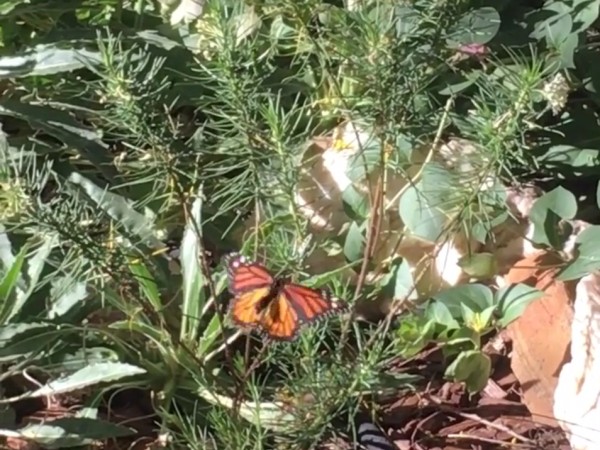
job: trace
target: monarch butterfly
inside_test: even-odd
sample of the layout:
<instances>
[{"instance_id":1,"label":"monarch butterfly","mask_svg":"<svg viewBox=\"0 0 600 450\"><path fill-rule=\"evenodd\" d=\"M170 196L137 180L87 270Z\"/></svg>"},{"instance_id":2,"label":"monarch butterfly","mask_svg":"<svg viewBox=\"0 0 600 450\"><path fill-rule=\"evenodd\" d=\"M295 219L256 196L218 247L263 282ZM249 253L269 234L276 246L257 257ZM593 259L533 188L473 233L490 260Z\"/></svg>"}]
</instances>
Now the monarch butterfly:
<instances>
[{"instance_id":1,"label":"monarch butterfly","mask_svg":"<svg viewBox=\"0 0 600 450\"><path fill-rule=\"evenodd\" d=\"M234 296L229 306L229 310L234 323L243 327L252 327L261 331L271 339L279 341L291 341L295 339L301 327L325 317L331 313L342 309L328 291L314 289L298 284L291 283L286 279L272 276L264 266L256 262L248 261L244 256L234 253L226 256L225 260L227 267L229 290Z\"/></svg>"}]
</instances>

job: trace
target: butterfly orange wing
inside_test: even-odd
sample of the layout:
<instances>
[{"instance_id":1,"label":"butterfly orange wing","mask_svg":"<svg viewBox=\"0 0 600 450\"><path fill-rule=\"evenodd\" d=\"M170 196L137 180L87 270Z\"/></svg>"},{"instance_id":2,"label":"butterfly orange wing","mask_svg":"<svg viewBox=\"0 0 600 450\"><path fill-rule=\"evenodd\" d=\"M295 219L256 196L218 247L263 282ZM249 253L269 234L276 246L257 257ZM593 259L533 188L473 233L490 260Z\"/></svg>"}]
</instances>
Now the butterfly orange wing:
<instances>
[{"instance_id":1,"label":"butterfly orange wing","mask_svg":"<svg viewBox=\"0 0 600 450\"><path fill-rule=\"evenodd\" d=\"M302 285L291 283L287 283L282 286L276 299L270 303L266 312L260 321L260 325L264 332L272 339L286 341L295 340L298 332L303 325L313 323L335 311L339 311L341 307L335 302L328 291L313 289Z\"/></svg>"},{"instance_id":2,"label":"butterfly orange wing","mask_svg":"<svg viewBox=\"0 0 600 450\"><path fill-rule=\"evenodd\" d=\"M257 263L249 261L241 255L235 253L230 255L226 259L229 290L234 296L230 304L229 308L231 316L234 322L241 326L251 326L259 324L262 313L260 307L262 302L269 294L274 280L265 267Z\"/></svg>"},{"instance_id":3,"label":"butterfly orange wing","mask_svg":"<svg viewBox=\"0 0 600 450\"><path fill-rule=\"evenodd\" d=\"M270 303L260 319L260 327L264 334L271 339L281 341L290 341L295 339L300 328L301 324L299 320L298 315L283 293L279 293L279 295Z\"/></svg>"}]
</instances>

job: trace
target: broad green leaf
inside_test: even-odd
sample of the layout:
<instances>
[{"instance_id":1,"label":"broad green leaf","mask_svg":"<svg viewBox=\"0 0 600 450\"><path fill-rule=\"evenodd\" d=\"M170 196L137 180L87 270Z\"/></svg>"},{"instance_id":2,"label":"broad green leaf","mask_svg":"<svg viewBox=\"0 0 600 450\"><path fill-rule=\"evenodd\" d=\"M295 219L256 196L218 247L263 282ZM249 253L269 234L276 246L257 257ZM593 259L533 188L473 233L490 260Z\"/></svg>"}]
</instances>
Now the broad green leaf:
<instances>
[{"instance_id":1,"label":"broad green leaf","mask_svg":"<svg viewBox=\"0 0 600 450\"><path fill-rule=\"evenodd\" d=\"M157 283L152 274L145 265L140 261L133 261L129 263L129 269L136 278L145 297L152 306L156 312L161 312L163 308L161 297Z\"/></svg>"},{"instance_id":2,"label":"broad green leaf","mask_svg":"<svg viewBox=\"0 0 600 450\"><path fill-rule=\"evenodd\" d=\"M392 299L406 299L413 300L418 297L414 284L411 267L405 258L393 267L393 275L390 281L393 284Z\"/></svg>"},{"instance_id":3,"label":"broad green leaf","mask_svg":"<svg viewBox=\"0 0 600 450\"><path fill-rule=\"evenodd\" d=\"M40 44L30 48L20 56L13 55L0 57L0 77L5 79L22 77L27 76L42 76L71 71L83 68L89 65L94 65L98 64L102 61L102 57L98 51L92 51L84 49L68 48L61 48L56 44Z\"/></svg>"},{"instance_id":4,"label":"broad green leaf","mask_svg":"<svg viewBox=\"0 0 600 450\"><path fill-rule=\"evenodd\" d=\"M12 116L29 122L34 129L39 129L60 140L66 145L77 152L84 158L92 163L95 169L110 181L120 181L120 177L114 167L111 154L107 146L96 132L84 127L66 111L58 109L45 105L36 105L24 103L3 97L0 101L0 115Z\"/></svg>"},{"instance_id":5,"label":"broad green leaf","mask_svg":"<svg viewBox=\"0 0 600 450\"><path fill-rule=\"evenodd\" d=\"M213 347L215 343L222 335L222 327L220 317L218 314L214 314L209 323L204 330L200 339L196 352L196 356L201 358L207 354Z\"/></svg>"},{"instance_id":6,"label":"broad green leaf","mask_svg":"<svg viewBox=\"0 0 600 450\"><path fill-rule=\"evenodd\" d=\"M478 314L462 302L460 305L462 322L467 326L475 331L479 331L477 329L475 317Z\"/></svg>"},{"instance_id":7,"label":"broad green leaf","mask_svg":"<svg viewBox=\"0 0 600 450\"><path fill-rule=\"evenodd\" d=\"M552 246L556 248L561 248L568 237L568 230L561 230L559 226L561 219L573 219L577 211L577 201L574 195L569 191L560 186L546 193L535 201L530 213L530 219L534 226L534 231L532 239L535 243Z\"/></svg>"},{"instance_id":8,"label":"broad green leaf","mask_svg":"<svg viewBox=\"0 0 600 450\"><path fill-rule=\"evenodd\" d=\"M199 331L199 321L203 313L203 309L206 303L204 287L205 279L200 260L202 249L201 241L202 225L202 191L200 190L190 209L190 213L188 219L180 246L180 260L183 282L183 294L182 317L180 337L183 342L191 342L197 339Z\"/></svg>"},{"instance_id":9,"label":"broad green leaf","mask_svg":"<svg viewBox=\"0 0 600 450\"><path fill-rule=\"evenodd\" d=\"M109 348L101 347L94 347L84 348L82 347L74 353L62 353L57 357L61 358L55 363L55 368L65 372L74 372L82 369L90 365L109 362L118 363L119 357L115 351Z\"/></svg>"},{"instance_id":10,"label":"broad green leaf","mask_svg":"<svg viewBox=\"0 0 600 450\"><path fill-rule=\"evenodd\" d=\"M587 228L580 234L576 237L577 251L577 257L558 275L557 279L564 281L576 279L580 278L596 270L600 269L600 247L597 242L600 242L600 226L596 225Z\"/></svg>"},{"instance_id":11,"label":"broad green leaf","mask_svg":"<svg viewBox=\"0 0 600 450\"><path fill-rule=\"evenodd\" d=\"M0 325L6 324L19 310L15 311L15 299L17 296L20 291L18 284L21 277L21 271L25 261L25 257L27 253L28 247L24 246L16 257L12 262L11 267L6 271L3 270L4 276L0 283Z\"/></svg>"},{"instance_id":12,"label":"broad green leaf","mask_svg":"<svg viewBox=\"0 0 600 450\"><path fill-rule=\"evenodd\" d=\"M435 333L435 321L421 316L413 316L401 321L395 333L396 337L393 342L395 347L404 358L409 358L419 353L428 344L433 340Z\"/></svg>"},{"instance_id":13,"label":"broad green leaf","mask_svg":"<svg viewBox=\"0 0 600 450\"><path fill-rule=\"evenodd\" d=\"M19 323L17 324L11 324L0 327L0 361L5 362L20 360L27 355L34 357L42 357L56 347L59 337L65 333L58 330L54 324L38 323Z\"/></svg>"},{"instance_id":14,"label":"broad green leaf","mask_svg":"<svg viewBox=\"0 0 600 450\"><path fill-rule=\"evenodd\" d=\"M136 433L132 429L103 420L80 417L68 417L56 419L45 423L27 425L17 431L22 438L41 444L44 448L55 449L89 445L95 440L115 438L129 436Z\"/></svg>"},{"instance_id":15,"label":"broad green leaf","mask_svg":"<svg viewBox=\"0 0 600 450\"><path fill-rule=\"evenodd\" d=\"M493 304L493 293L487 286L480 284L465 284L448 288L432 296L434 300L442 303L447 307L454 318L458 318L462 317L462 305L466 306L472 311L476 313L480 313Z\"/></svg>"},{"instance_id":16,"label":"broad green leaf","mask_svg":"<svg viewBox=\"0 0 600 450\"><path fill-rule=\"evenodd\" d=\"M105 362L107 363L93 364L88 366L74 373L50 382L26 395L27 398L43 397L70 392L101 383L115 382L124 378L146 373L146 370L139 367L124 363L119 363Z\"/></svg>"},{"instance_id":17,"label":"broad green leaf","mask_svg":"<svg viewBox=\"0 0 600 450\"><path fill-rule=\"evenodd\" d=\"M420 192L421 183L416 186L410 186L400 198L399 211L402 220L412 234L433 243L441 236L446 222L445 215L434 205L429 202L426 196Z\"/></svg>"},{"instance_id":18,"label":"broad green leaf","mask_svg":"<svg viewBox=\"0 0 600 450\"><path fill-rule=\"evenodd\" d=\"M448 42L450 46L454 47L462 45L477 44L485 44L492 40L498 32L501 22L500 16L494 7L485 7L473 10L464 15L448 32Z\"/></svg>"},{"instance_id":19,"label":"broad green leaf","mask_svg":"<svg viewBox=\"0 0 600 450\"><path fill-rule=\"evenodd\" d=\"M27 3L29 2L26 0L3 0L0 4L0 15L7 15L17 7Z\"/></svg>"},{"instance_id":20,"label":"broad green leaf","mask_svg":"<svg viewBox=\"0 0 600 450\"><path fill-rule=\"evenodd\" d=\"M14 324L7 324L0 327L0 348L4 347L16 340L22 340L27 336L38 334L55 329L55 326L47 323L18 323Z\"/></svg>"},{"instance_id":21,"label":"broad green leaf","mask_svg":"<svg viewBox=\"0 0 600 450\"><path fill-rule=\"evenodd\" d=\"M425 313L425 317L434 322L442 325L448 329L455 329L459 328L459 324L453 317L453 316L448 308L444 303L433 300L428 303Z\"/></svg>"},{"instance_id":22,"label":"broad green leaf","mask_svg":"<svg viewBox=\"0 0 600 450\"><path fill-rule=\"evenodd\" d=\"M162 246L162 242L156 236L154 227L155 213L146 207L143 214L137 212L134 207L133 201L127 199L122 196L109 192L105 189L101 188L88 179L74 171L69 177L69 181L75 185L79 186L97 205L119 224L125 227L129 232L142 238L145 244L151 247L158 247Z\"/></svg>"},{"instance_id":23,"label":"broad green leaf","mask_svg":"<svg viewBox=\"0 0 600 450\"><path fill-rule=\"evenodd\" d=\"M279 41L292 41L296 39L298 32L295 28L286 23L281 15L278 15L272 20L269 32L269 36L272 42L276 43Z\"/></svg>"},{"instance_id":24,"label":"broad green leaf","mask_svg":"<svg viewBox=\"0 0 600 450\"><path fill-rule=\"evenodd\" d=\"M516 220L506 212L499 212L495 217L491 219L480 220L473 225L471 231L471 237L481 243L485 244L489 235L494 228L508 221L514 221Z\"/></svg>"},{"instance_id":25,"label":"broad green leaf","mask_svg":"<svg viewBox=\"0 0 600 450\"><path fill-rule=\"evenodd\" d=\"M467 326L479 334L482 334L490 327L492 315L496 309L496 305L492 305L479 312L474 312L462 303L463 319L466 325Z\"/></svg>"},{"instance_id":26,"label":"broad green leaf","mask_svg":"<svg viewBox=\"0 0 600 450\"><path fill-rule=\"evenodd\" d=\"M470 71L466 74L459 74L451 73L443 77L442 82L445 87L439 90L438 94L446 96L456 95L475 84L483 74L483 71L477 70L473 71Z\"/></svg>"},{"instance_id":27,"label":"broad green leaf","mask_svg":"<svg viewBox=\"0 0 600 450\"><path fill-rule=\"evenodd\" d=\"M560 64L558 67L566 69L575 69L575 64L574 59L576 51L580 45L580 37L576 34L571 34L559 44L557 48L559 57L558 61ZM552 59L548 62L552 65Z\"/></svg>"},{"instance_id":28,"label":"broad green leaf","mask_svg":"<svg viewBox=\"0 0 600 450\"><path fill-rule=\"evenodd\" d=\"M172 358L174 349L169 339L166 338L164 329L145 323L141 320L131 320L133 319L114 322L110 324L110 329L123 330L130 332L136 332L144 336L147 341L151 342L158 352L160 352L165 360L168 358ZM145 365L151 364L148 360Z\"/></svg>"},{"instance_id":29,"label":"broad green leaf","mask_svg":"<svg viewBox=\"0 0 600 450\"><path fill-rule=\"evenodd\" d=\"M369 201L366 194L358 192L356 188L352 185L349 185L342 194L344 209L348 217L352 218L354 220L363 220L367 218L369 211Z\"/></svg>"},{"instance_id":30,"label":"broad green leaf","mask_svg":"<svg viewBox=\"0 0 600 450\"><path fill-rule=\"evenodd\" d=\"M489 278L496 274L498 269L495 255L491 253L484 252L480 253L476 253L468 255L464 255L458 262L458 266L462 268L467 275L480 279Z\"/></svg>"},{"instance_id":31,"label":"broad green leaf","mask_svg":"<svg viewBox=\"0 0 600 450\"><path fill-rule=\"evenodd\" d=\"M343 252L345 256L348 261L353 262L358 260L362 258L364 251L365 239L363 235L363 230L364 226L359 226L356 222L352 222L349 228L345 239Z\"/></svg>"},{"instance_id":32,"label":"broad green leaf","mask_svg":"<svg viewBox=\"0 0 600 450\"><path fill-rule=\"evenodd\" d=\"M594 170L600 157L600 150L591 148L584 148L574 145L570 145L561 144L549 147L547 151L537 159L539 163L542 167L556 170L585 169ZM575 114L575 117L570 118L569 122L574 122L576 121L583 122L582 126L589 125L589 118L583 114ZM581 131L573 126L564 132L571 132L581 134L586 133L585 129Z\"/></svg>"},{"instance_id":33,"label":"broad green leaf","mask_svg":"<svg viewBox=\"0 0 600 450\"><path fill-rule=\"evenodd\" d=\"M459 326L456 330L450 330L446 337L440 336L442 339L437 338L440 342L444 343L443 350L445 357L449 357L468 350L479 349L481 345L481 334L468 326Z\"/></svg>"},{"instance_id":34,"label":"broad green leaf","mask_svg":"<svg viewBox=\"0 0 600 450\"><path fill-rule=\"evenodd\" d=\"M41 234L41 243L36 250L29 255L26 262L26 271L24 275L26 287L24 291L19 290L15 298L11 314L8 319L21 318L25 320L42 308L34 303L38 303L37 299L33 298L32 295L39 287L40 278L45 267L49 256L51 252L59 243L59 238L57 233Z\"/></svg>"},{"instance_id":35,"label":"broad green leaf","mask_svg":"<svg viewBox=\"0 0 600 450\"><path fill-rule=\"evenodd\" d=\"M399 5L395 7L396 27L396 37L401 38L408 35L411 36L418 30L421 20L421 13L407 4L405 5Z\"/></svg>"},{"instance_id":36,"label":"broad green leaf","mask_svg":"<svg viewBox=\"0 0 600 450\"><path fill-rule=\"evenodd\" d=\"M562 2L548 2L544 8L535 12L528 17L528 21L534 22L534 31L529 35L535 39L540 40L544 39L548 45L556 48L571 35L573 23L571 16L571 10L567 4Z\"/></svg>"},{"instance_id":37,"label":"broad green leaf","mask_svg":"<svg viewBox=\"0 0 600 450\"><path fill-rule=\"evenodd\" d=\"M575 34L586 30L595 22L598 17L600 9L600 0L573 0L573 9L575 13L573 20L573 28L572 33Z\"/></svg>"},{"instance_id":38,"label":"broad green leaf","mask_svg":"<svg viewBox=\"0 0 600 450\"><path fill-rule=\"evenodd\" d=\"M543 292L535 288L521 283L501 287L495 294L495 303L497 304L498 310L501 316L498 322L501 326L505 327L520 316L531 302L543 296Z\"/></svg>"},{"instance_id":39,"label":"broad green leaf","mask_svg":"<svg viewBox=\"0 0 600 450\"><path fill-rule=\"evenodd\" d=\"M414 235L430 242L434 242L442 235L447 221L445 212L454 209L457 205L457 201L465 202L458 190L461 181L445 167L437 163L428 163L423 169L421 180L415 185L411 185L400 198L399 211L401 218L410 232Z\"/></svg>"},{"instance_id":40,"label":"broad green leaf","mask_svg":"<svg viewBox=\"0 0 600 450\"><path fill-rule=\"evenodd\" d=\"M351 181L365 184L367 174L371 173L373 169L381 164L381 145L375 135L370 131L364 131L359 127L354 128L349 124L345 130L343 137L343 145L347 148L354 150L354 152L349 158L346 174Z\"/></svg>"},{"instance_id":41,"label":"broad green leaf","mask_svg":"<svg viewBox=\"0 0 600 450\"><path fill-rule=\"evenodd\" d=\"M446 368L445 376L456 381L464 381L468 391L474 393L481 391L486 385L491 373L491 361L488 356L477 350L461 352L454 361Z\"/></svg>"},{"instance_id":42,"label":"broad green leaf","mask_svg":"<svg viewBox=\"0 0 600 450\"><path fill-rule=\"evenodd\" d=\"M240 416L254 425L277 431L289 430L290 424L294 422L295 418L293 414L289 413L288 410L283 402L261 402L259 403L247 401L242 401L238 406L238 411ZM218 394L212 390L203 389L198 392L199 396L203 398L208 402L229 409L233 408L235 403L233 398L228 397Z\"/></svg>"},{"instance_id":43,"label":"broad green leaf","mask_svg":"<svg viewBox=\"0 0 600 450\"><path fill-rule=\"evenodd\" d=\"M6 270L6 268L12 267L16 258L13 253L12 246L8 236L5 231L4 227L0 223L0 266L3 274Z\"/></svg>"},{"instance_id":44,"label":"broad green leaf","mask_svg":"<svg viewBox=\"0 0 600 450\"><path fill-rule=\"evenodd\" d=\"M63 276L52 279L52 286L50 292L51 299L49 308L47 312L47 317L51 320L55 320L66 315L71 312L82 307L82 303L88 296L88 292L86 283L77 281L70 275Z\"/></svg>"}]
</instances>

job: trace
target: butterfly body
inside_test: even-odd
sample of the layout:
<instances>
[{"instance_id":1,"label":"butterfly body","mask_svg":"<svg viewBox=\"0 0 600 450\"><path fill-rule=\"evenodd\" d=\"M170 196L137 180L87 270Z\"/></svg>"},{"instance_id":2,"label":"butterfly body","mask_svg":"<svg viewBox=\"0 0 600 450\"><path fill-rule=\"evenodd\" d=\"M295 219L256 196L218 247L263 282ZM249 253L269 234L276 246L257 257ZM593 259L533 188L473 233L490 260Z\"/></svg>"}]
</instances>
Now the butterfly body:
<instances>
[{"instance_id":1,"label":"butterfly body","mask_svg":"<svg viewBox=\"0 0 600 450\"><path fill-rule=\"evenodd\" d=\"M287 278L273 277L263 265L249 261L245 257L234 253L226 258L229 286L230 292L234 295L229 308L233 322L239 326L244 327L257 328L273 340L288 341L295 339L299 330L303 325L311 323L325 317L330 313L340 309L327 291L314 289L298 284L291 283Z\"/></svg>"}]
</instances>

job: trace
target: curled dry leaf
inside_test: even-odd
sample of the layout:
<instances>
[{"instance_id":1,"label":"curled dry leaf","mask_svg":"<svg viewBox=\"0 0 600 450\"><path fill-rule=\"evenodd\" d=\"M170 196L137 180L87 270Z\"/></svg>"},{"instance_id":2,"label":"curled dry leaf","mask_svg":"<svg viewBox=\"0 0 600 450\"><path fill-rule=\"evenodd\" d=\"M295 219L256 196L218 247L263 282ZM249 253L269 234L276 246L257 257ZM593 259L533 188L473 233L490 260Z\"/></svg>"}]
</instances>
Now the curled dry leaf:
<instances>
[{"instance_id":1,"label":"curled dry leaf","mask_svg":"<svg viewBox=\"0 0 600 450\"><path fill-rule=\"evenodd\" d=\"M555 279L561 260L555 255L541 251L524 258L516 263L505 278L506 284L525 283L544 292L543 297L531 303L520 317L508 326L513 344L511 367L521 386L524 403L537 421L555 426L557 422L553 419L553 404L552 400L558 379L558 374L568 352L572 316L571 307L575 286L573 282L562 282Z\"/></svg>"}]
</instances>

